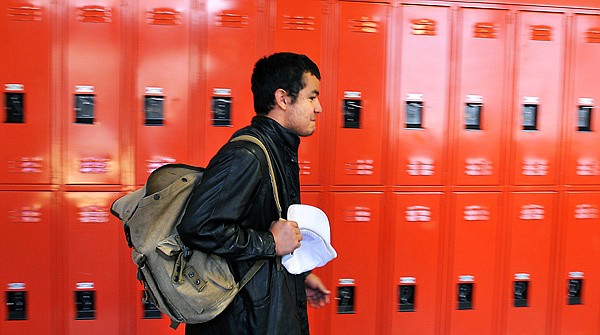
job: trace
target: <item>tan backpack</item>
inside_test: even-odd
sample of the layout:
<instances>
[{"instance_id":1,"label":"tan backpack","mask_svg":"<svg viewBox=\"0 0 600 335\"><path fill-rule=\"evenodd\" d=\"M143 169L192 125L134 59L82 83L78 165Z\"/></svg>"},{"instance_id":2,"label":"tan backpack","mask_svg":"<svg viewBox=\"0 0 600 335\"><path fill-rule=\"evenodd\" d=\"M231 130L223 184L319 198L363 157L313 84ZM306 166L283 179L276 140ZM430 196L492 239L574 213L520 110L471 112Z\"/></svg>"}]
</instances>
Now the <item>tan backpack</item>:
<instances>
[{"instance_id":1,"label":"tan backpack","mask_svg":"<svg viewBox=\"0 0 600 335\"><path fill-rule=\"evenodd\" d=\"M117 199L111 206L111 212L122 221L129 246L132 250L132 258L138 269L138 278L143 285L145 293L145 300L153 303L157 308L171 319L171 327L175 329L181 323L201 323L211 320L219 314L228 306L235 296L250 280L267 261L257 261L240 282L236 282L225 259L218 256L187 248L181 241L176 228L182 218L191 193L196 185L200 183L204 169L182 164L167 164L152 172L144 187ZM280 218L281 210L272 165L268 152L262 143L253 136L243 135L232 139L252 142L260 146L266 156L275 198Z\"/></svg>"}]
</instances>

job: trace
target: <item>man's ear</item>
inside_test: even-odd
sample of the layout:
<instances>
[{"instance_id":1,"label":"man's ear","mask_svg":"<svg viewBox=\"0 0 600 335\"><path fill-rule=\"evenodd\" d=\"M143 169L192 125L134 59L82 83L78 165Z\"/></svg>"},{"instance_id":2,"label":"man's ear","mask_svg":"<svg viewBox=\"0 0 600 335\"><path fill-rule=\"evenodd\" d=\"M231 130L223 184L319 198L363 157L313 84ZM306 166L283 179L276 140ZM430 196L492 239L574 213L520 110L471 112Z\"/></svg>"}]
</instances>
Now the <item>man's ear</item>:
<instances>
[{"instance_id":1,"label":"man's ear","mask_svg":"<svg viewBox=\"0 0 600 335\"><path fill-rule=\"evenodd\" d=\"M287 109L287 92L284 90L280 88L275 91L275 101L277 105L278 105L280 109L285 110Z\"/></svg>"}]
</instances>

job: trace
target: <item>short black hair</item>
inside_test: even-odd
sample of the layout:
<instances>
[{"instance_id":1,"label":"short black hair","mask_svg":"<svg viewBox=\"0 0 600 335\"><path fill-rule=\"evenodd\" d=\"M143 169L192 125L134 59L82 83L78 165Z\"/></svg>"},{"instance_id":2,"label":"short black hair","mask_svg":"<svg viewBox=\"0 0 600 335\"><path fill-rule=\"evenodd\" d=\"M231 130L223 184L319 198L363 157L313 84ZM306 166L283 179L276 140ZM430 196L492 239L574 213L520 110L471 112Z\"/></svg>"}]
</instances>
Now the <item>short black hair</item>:
<instances>
[{"instance_id":1,"label":"short black hair","mask_svg":"<svg viewBox=\"0 0 600 335\"><path fill-rule=\"evenodd\" d=\"M303 73L308 73L320 80L321 76L318 66L306 55L287 52L280 52L259 59L255 64L251 79L251 87L254 97L254 108L256 113L260 115L266 115L275 105L275 99L274 95L275 91L281 88L292 98L292 104L296 101L298 94L307 84L303 81Z\"/></svg>"}]
</instances>

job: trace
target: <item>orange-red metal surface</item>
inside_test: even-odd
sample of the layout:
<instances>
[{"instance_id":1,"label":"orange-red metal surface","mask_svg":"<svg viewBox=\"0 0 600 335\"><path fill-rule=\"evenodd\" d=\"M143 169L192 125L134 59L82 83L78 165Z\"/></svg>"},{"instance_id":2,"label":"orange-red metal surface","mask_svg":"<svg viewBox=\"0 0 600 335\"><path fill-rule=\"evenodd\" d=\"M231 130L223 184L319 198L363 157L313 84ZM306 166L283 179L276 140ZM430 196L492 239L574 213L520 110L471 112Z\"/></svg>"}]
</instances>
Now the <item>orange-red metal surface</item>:
<instances>
[{"instance_id":1,"label":"orange-red metal surface","mask_svg":"<svg viewBox=\"0 0 600 335\"><path fill-rule=\"evenodd\" d=\"M382 221L382 208L383 194L375 192L353 193L332 193L332 206L333 212L330 216L332 231L332 244L339 256L331 262L331 281L328 285L332 293L332 304L330 308L330 323L331 329L325 334L346 334L350 333L369 334L378 334L379 326L377 322L379 308L378 289L380 250L380 236Z\"/></svg>"},{"instance_id":2,"label":"orange-red metal surface","mask_svg":"<svg viewBox=\"0 0 600 335\"><path fill-rule=\"evenodd\" d=\"M190 0L149 0L139 2L137 11L136 46L134 53L137 57L134 64L136 70L135 107L134 113L135 126L135 184L142 185L153 170L165 164L177 162L186 163L189 157L189 121L191 112L189 108L190 66ZM145 104L155 98L162 102L162 124L147 125ZM155 106L151 109L161 109ZM210 137L204 140L211 141Z\"/></svg>"},{"instance_id":3,"label":"orange-red metal surface","mask_svg":"<svg viewBox=\"0 0 600 335\"><path fill-rule=\"evenodd\" d=\"M207 40L206 49L202 51L207 55L205 61L206 77L206 98L205 105L202 109L203 116L202 120L206 130L200 137L201 142L204 146L205 157L203 161L207 163L222 145L227 142L234 131L249 124L254 114L253 100L250 85L250 79L254 64L258 58L258 5L256 1L242 0L229 0L225 1L209 0L206 5L207 25L206 36ZM220 98L229 109L229 115L223 111L215 111L214 104Z\"/></svg>"},{"instance_id":4,"label":"orange-red metal surface","mask_svg":"<svg viewBox=\"0 0 600 335\"><path fill-rule=\"evenodd\" d=\"M340 16L338 26L339 31L336 61L338 65L337 70L336 110L330 112L335 115L335 146L330 149L334 158L334 173L333 184L338 185L378 185L382 183L383 145L387 116L384 103L385 85L386 36L389 6L382 4L339 2ZM348 111L350 103L353 112Z\"/></svg>"},{"instance_id":5,"label":"orange-red metal surface","mask_svg":"<svg viewBox=\"0 0 600 335\"><path fill-rule=\"evenodd\" d=\"M454 193L453 198L452 222L450 248L450 277L446 285L448 301L448 305L445 313L448 318L447 334L464 334L469 333L476 329L478 334L494 334L497 326L496 316L499 308L498 281L498 267L500 256L500 235L501 213L500 208L501 194L496 192L471 192L467 193ZM463 296L467 298L467 309L460 309ZM463 285L470 286L470 291L465 293L461 291Z\"/></svg>"},{"instance_id":6,"label":"orange-red metal surface","mask_svg":"<svg viewBox=\"0 0 600 335\"><path fill-rule=\"evenodd\" d=\"M565 18L563 14L555 13L520 11L517 15L517 33L515 93L513 100L513 114L512 131L514 158L511 162L512 184L521 185L549 185L557 183L559 159L557 155L559 146L563 84L565 37Z\"/></svg>"},{"instance_id":7,"label":"orange-red metal surface","mask_svg":"<svg viewBox=\"0 0 600 335\"><path fill-rule=\"evenodd\" d=\"M64 153L64 179L66 184L120 184L121 150L120 133L123 120L120 99L123 86L121 60L121 8L119 0L105 1L100 5L94 0L69 0L68 5L65 51L65 65L66 85L61 85L63 98L67 107L62 111L61 118L65 131L62 149ZM77 108L87 109L85 121L77 118ZM76 101L83 98L81 105ZM93 101L90 107L90 96Z\"/></svg>"},{"instance_id":8,"label":"orange-red metal surface","mask_svg":"<svg viewBox=\"0 0 600 335\"><path fill-rule=\"evenodd\" d=\"M0 305L0 334L49 334L54 326L52 319L53 313L57 307L56 298L56 280L56 266L58 257L54 234L56 228L53 215L53 193L47 192L10 191L12 192L0 192L0 230L4 237L0 246L0 253L4 256L0 266L0 283L2 303ZM18 306L20 301L7 301L8 294L25 294L24 306ZM24 309L23 317L12 314L18 319L11 319L9 309L20 310Z\"/></svg>"},{"instance_id":9,"label":"orange-red metal surface","mask_svg":"<svg viewBox=\"0 0 600 335\"><path fill-rule=\"evenodd\" d=\"M115 192L64 192L63 196L65 207L64 235L62 239L65 244L63 249L65 264L62 274L62 292L65 302L65 308L61 316L64 321L64 334L76 335L81 334L118 334L123 317L120 302L123 293L120 288L121 281L120 262L130 260L121 258L120 250L125 246L124 237L120 222L110 214L110 206L119 194ZM82 299L78 309L75 297L82 292L93 292L94 299ZM82 312L78 313L79 308Z\"/></svg>"},{"instance_id":10,"label":"orange-red metal surface","mask_svg":"<svg viewBox=\"0 0 600 335\"><path fill-rule=\"evenodd\" d=\"M572 89L569 93L565 120L563 129L568 147L567 154L564 161L564 167L565 183L570 185L595 184L600 184L600 146L596 145L600 140L600 117L598 113L598 106L600 102L600 87L596 84L600 76L600 68L597 64L597 58L600 53L600 15L576 15L573 20L574 24L572 66ZM591 114L587 120L583 114L581 120L579 113L591 110Z\"/></svg>"},{"instance_id":11,"label":"orange-red metal surface","mask_svg":"<svg viewBox=\"0 0 600 335\"><path fill-rule=\"evenodd\" d=\"M508 266L501 278L503 291L503 308L506 315L503 334L533 333L545 334L552 330L550 320L552 301L554 254L556 245L555 241L557 210L557 194L552 192L542 193L515 193L510 194L508 213L509 217L508 226L506 257ZM515 282L523 282L516 285L527 285L526 289L516 294L515 286Z\"/></svg>"},{"instance_id":12,"label":"orange-red metal surface","mask_svg":"<svg viewBox=\"0 0 600 335\"><path fill-rule=\"evenodd\" d=\"M509 44L512 40L507 10L462 8L459 13L459 24L458 67L454 122L456 137L452 148L456 156L452 167L454 184L459 185L499 185L503 179L504 165L508 158L505 148L503 130L509 115L503 112L507 109L506 97L508 73Z\"/></svg>"},{"instance_id":13,"label":"orange-red metal surface","mask_svg":"<svg viewBox=\"0 0 600 335\"><path fill-rule=\"evenodd\" d=\"M442 193L393 193L393 203L397 211L393 223L395 231L393 242L393 247L389 248L391 252L393 261L393 277L387 283L389 292L393 292L393 304L385 309L385 313L393 313L390 334L437 334L440 323L439 305L440 297L441 274L442 220L444 213L443 203L446 198ZM412 295L399 292L404 286L411 287ZM406 300L401 303L409 306L404 307L399 306L402 298Z\"/></svg>"},{"instance_id":14,"label":"orange-red metal surface","mask_svg":"<svg viewBox=\"0 0 600 335\"><path fill-rule=\"evenodd\" d=\"M51 131L52 127L51 116L52 105L50 100L51 84L50 70L51 64L52 32L52 1L38 1L34 4L13 0L6 0L0 6L0 44L3 50L0 54L0 101L2 105L0 119L0 142L2 146L0 158L0 184L49 184L51 180ZM6 108L8 96L13 94L22 98L22 102L15 102L22 106L22 111L17 113L22 115L21 123L7 123L7 112Z\"/></svg>"},{"instance_id":15,"label":"orange-red metal surface","mask_svg":"<svg viewBox=\"0 0 600 335\"><path fill-rule=\"evenodd\" d=\"M596 334L600 332L600 326L597 321L600 317L600 245L597 240L600 235L600 192L566 192L564 210L562 214L560 259L561 263L558 273L555 292L557 299L557 315L556 319L558 323L556 327L558 334ZM569 304L569 291L578 292L580 300L579 304ZM581 285L578 289L569 286L571 280L580 281Z\"/></svg>"},{"instance_id":16,"label":"orange-red metal surface","mask_svg":"<svg viewBox=\"0 0 600 335\"><path fill-rule=\"evenodd\" d=\"M276 24L274 38L273 52L288 51L306 54L318 65L321 71L321 90L322 94L319 98L322 106L326 106L323 101L334 94L324 89L332 76L326 70L322 55L323 51L326 47L324 43L323 1L315 0L304 1L300 2L296 1L279 0L274 2L275 6L275 20ZM302 185L317 185L323 182L321 177L323 164L320 160L321 140L322 136L325 132L324 125L325 114L333 111L324 110L317 120L317 129L314 134L309 137L302 138L299 150L300 181Z\"/></svg>"},{"instance_id":17,"label":"orange-red metal surface","mask_svg":"<svg viewBox=\"0 0 600 335\"><path fill-rule=\"evenodd\" d=\"M448 7L428 6L412 6L402 6L397 20L398 34L396 60L398 66L396 73L400 86L396 93L395 108L398 115L395 126L397 130L397 147L395 155L395 171L393 181L394 185L441 185L445 179L443 173L447 167L444 147L447 131L450 45L450 11Z\"/></svg>"}]
</instances>

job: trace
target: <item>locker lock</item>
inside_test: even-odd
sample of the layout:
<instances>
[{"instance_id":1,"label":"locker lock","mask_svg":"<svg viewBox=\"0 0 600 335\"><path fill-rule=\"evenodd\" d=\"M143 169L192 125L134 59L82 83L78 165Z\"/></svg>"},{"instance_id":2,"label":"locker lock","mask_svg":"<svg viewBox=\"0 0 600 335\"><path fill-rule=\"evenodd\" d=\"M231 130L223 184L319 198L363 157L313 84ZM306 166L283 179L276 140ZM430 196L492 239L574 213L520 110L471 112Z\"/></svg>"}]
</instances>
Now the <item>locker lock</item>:
<instances>
[{"instance_id":1,"label":"locker lock","mask_svg":"<svg viewBox=\"0 0 600 335\"><path fill-rule=\"evenodd\" d=\"M578 131L583 132L588 132L592 131L591 127L591 123L593 107L592 106L584 105L580 105L578 109L578 116L577 121Z\"/></svg>"},{"instance_id":2,"label":"locker lock","mask_svg":"<svg viewBox=\"0 0 600 335\"><path fill-rule=\"evenodd\" d=\"M514 281L513 286L513 296L514 304L513 302L514 307L527 307L528 305L527 296L528 298L528 292L529 282L527 281Z\"/></svg>"},{"instance_id":3,"label":"locker lock","mask_svg":"<svg viewBox=\"0 0 600 335\"><path fill-rule=\"evenodd\" d=\"M24 93L5 92L5 110L6 112L5 123L24 123Z\"/></svg>"},{"instance_id":4,"label":"locker lock","mask_svg":"<svg viewBox=\"0 0 600 335\"><path fill-rule=\"evenodd\" d=\"M577 305L582 304L582 295L583 279L569 279L568 282L568 302L567 300L568 305Z\"/></svg>"},{"instance_id":5,"label":"locker lock","mask_svg":"<svg viewBox=\"0 0 600 335\"><path fill-rule=\"evenodd\" d=\"M27 320L27 291L7 291L6 294L6 304L8 313L7 320Z\"/></svg>"},{"instance_id":6,"label":"locker lock","mask_svg":"<svg viewBox=\"0 0 600 335\"><path fill-rule=\"evenodd\" d=\"M361 117L362 101L355 99L344 99L343 106L343 128L361 128L360 124L361 122Z\"/></svg>"},{"instance_id":7,"label":"locker lock","mask_svg":"<svg viewBox=\"0 0 600 335\"><path fill-rule=\"evenodd\" d=\"M409 129L423 129L422 123L422 119L423 103L422 101L407 101L405 108L405 127Z\"/></svg>"},{"instance_id":8,"label":"locker lock","mask_svg":"<svg viewBox=\"0 0 600 335\"><path fill-rule=\"evenodd\" d=\"M525 130L534 131L538 130L538 126L537 122L539 105L536 103L525 103L522 108L522 129Z\"/></svg>"},{"instance_id":9,"label":"locker lock","mask_svg":"<svg viewBox=\"0 0 600 335\"><path fill-rule=\"evenodd\" d=\"M164 96L148 95L144 96L144 107L145 121L145 125L150 126L158 126L163 125L164 121Z\"/></svg>"},{"instance_id":10,"label":"locker lock","mask_svg":"<svg viewBox=\"0 0 600 335\"><path fill-rule=\"evenodd\" d=\"M458 299L458 307L457 305L458 310L468 310L473 309L473 283L459 283L457 291Z\"/></svg>"},{"instance_id":11,"label":"locker lock","mask_svg":"<svg viewBox=\"0 0 600 335\"><path fill-rule=\"evenodd\" d=\"M414 284L408 285L399 285L398 290L398 312L415 312L415 294L416 288Z\"/></svg>"},{"instance_id":12,"label":"locker lock","mask_svg":"<svg viewBox=\"0 0 600 335\"><path fill-rule=\"evenodd\" d=\"M336 299L338 303L337 314L355 314L355 286L340 286L337 291L337 295Z\"/></svg>"},{"instance_id":13,"label":"locker lock","mask_svg":"<svg viewBox=\"0 0 600 335\"><path fill-rule=\"evenodd\" d=\"M212 99L212 106L213 116L212 120L213 122L213 126L231 126L231 97L226 97L214 96Z\"/></svg>"},{"instance_id":14,"label":"locker lock","mask_svg":"<svg viewBox=\"0 0 600 335\"><path fill-rule=\"evenodd\" d=\"M95 320L95 291L91 290L83 290L81 291L75 291L75 299L76 315L75 320Z\"/></svg>"},{"instance_id":15,"label":"locker lock","mask_svg":"<svg viewBox=\"0 0 600 335\"><path fill-rule=\"evenodd\" d=\"M465 112L465 129L472 130L481 130L481 123L482 103L474 103L470 102L466 103Z\"/></svg>"},{"instance_id":16,"label":"locker lock","mask_svg":"<svg viewBox=\"0 0 600 335\"><path fill-rule=\"evenodd\" d=\"M75 123L82 124L93 124L95 116L94 115L94 94L75 94Z\"/></svg>"}]
</instances>

